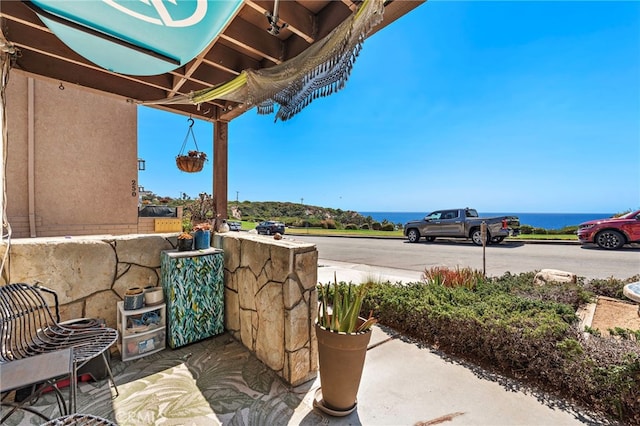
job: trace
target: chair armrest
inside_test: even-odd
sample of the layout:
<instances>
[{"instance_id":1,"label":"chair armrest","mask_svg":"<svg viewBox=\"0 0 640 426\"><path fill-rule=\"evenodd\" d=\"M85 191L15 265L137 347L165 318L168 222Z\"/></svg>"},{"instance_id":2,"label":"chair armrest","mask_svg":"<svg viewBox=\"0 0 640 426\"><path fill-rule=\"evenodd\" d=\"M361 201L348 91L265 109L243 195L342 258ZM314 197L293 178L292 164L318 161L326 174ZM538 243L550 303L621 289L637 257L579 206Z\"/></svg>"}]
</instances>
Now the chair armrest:
<instances>
[{"instance_id":1,"label":"chair armrest","mask_svg":"<svg viewBox=\"0 0 640 426\"><path fill-rule=\"evenodd\" d=\"M42 291L53 295L55 304L56 321L59 323L60 322L59 303L58 297L56 292L54 291L39 284L41 283L37 283L33 286L36 288L40 291Z\"/></svg>"}]
</instances>

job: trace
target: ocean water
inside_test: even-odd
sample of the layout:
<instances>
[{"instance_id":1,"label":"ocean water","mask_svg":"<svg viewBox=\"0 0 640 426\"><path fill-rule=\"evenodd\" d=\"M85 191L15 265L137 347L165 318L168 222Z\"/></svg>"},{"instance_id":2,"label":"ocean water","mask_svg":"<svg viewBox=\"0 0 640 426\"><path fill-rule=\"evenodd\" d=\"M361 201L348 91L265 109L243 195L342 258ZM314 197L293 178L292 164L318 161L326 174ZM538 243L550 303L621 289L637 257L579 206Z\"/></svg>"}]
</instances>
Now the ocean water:
<instances>
[{"instance_id":1,"label":"ocean water","mask_svg":"<svg viewBox=\"0 0 640 426\"><path fill-rule=\"evenodd\" d=\"M575 226L583 222L596 219L611 217L614 213L506 213L478 212L481 217L503 216L508 215L519 217L521 225L528 225L541 228L550 229L561 229L567 226ZM424 212L358 212L364 216L371 216L374 220L382 222L385 219L390 222L403 224L411 220L419 220L430 212L426 211Z\"/></svg>"}]
</instances>

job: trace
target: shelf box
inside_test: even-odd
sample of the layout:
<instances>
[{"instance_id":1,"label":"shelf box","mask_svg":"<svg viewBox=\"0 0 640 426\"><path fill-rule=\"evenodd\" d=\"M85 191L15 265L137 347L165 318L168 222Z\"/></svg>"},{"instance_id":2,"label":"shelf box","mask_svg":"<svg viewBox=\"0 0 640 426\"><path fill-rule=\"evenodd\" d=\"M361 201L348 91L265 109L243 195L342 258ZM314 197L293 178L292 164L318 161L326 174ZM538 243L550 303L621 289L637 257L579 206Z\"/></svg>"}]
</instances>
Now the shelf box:
<instances>
[{"instance_id":1,"label":"shelf box","mask_svg":"<svg viewBox=\"0 0 640 426\"><path fill-rule=\"evenodd\" d=\"M127 361L143 357L166 348L166 304L145 307L135 310L125 310L123 301L117 303L117 326L120 334L118 342L118 347L123 361ZM138 319L149 313L155 313L160 320L158 324L150 324L143 326L138 325L131 327L132 323L131 318Z\"/></svg>"},{"instance_id":2,"label":"shelf box","mask_svg":"<svg viewBox=\"0 0 640 426\"><path fill-rule=\"evenodd\" d=\"M161 233L174 232L178 232L182 231L182 220L178 218L163 218L161 219L154 219L154 231Z\"/></svg>"},{"instance_id":3,"label":"shelf box","mask_svg":"<svg viewBox=\"0 0 640 426\"><path fill-rule=\"evenodd\" d=\"M123 340L122 355L123 360L131 360L143 357L150 354L157 352L165 348L166 333L164 329L159 329L154 332L146 334L140 334Z\"/></svg>"}]
</instances>

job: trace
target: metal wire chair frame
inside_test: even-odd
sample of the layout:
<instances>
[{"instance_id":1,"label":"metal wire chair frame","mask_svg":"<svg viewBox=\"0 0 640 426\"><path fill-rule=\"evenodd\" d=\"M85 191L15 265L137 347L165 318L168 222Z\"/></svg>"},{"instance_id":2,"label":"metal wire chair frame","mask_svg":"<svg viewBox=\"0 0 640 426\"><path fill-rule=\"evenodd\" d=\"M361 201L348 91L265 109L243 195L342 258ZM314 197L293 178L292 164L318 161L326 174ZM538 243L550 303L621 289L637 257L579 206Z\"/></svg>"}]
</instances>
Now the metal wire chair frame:
<instances>
[{"instance_id":1,"label":"metal wire chair frame","mask_svg":"<svg viewBox=\"0 0 640 426\"><path fill-rule=\"evenodd\" d=\"M72 360L73 366L70 378L70 390L69 413L73 414L76 410L78 370L93 358L101 355L117 397L118 390L105 352L119 339L117 330L101 326L97 327L75 328L59 323L59 313L57 297L54 291L41 286L22 283L12 283L0 287L0 362L7 362L65 348L72 348ZM41 292L46 292L54 295L55 299L56 319L52 314L48 304Z\"/></svg>"}]
</instances>

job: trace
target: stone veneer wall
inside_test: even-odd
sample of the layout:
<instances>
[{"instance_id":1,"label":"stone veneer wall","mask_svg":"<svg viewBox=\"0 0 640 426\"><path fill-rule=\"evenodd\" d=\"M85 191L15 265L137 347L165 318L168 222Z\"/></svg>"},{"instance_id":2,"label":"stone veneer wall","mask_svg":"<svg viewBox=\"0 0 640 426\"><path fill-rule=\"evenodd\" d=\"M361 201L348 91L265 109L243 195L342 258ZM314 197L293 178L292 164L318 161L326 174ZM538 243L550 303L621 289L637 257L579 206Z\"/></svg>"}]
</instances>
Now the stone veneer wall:
<instances>
[{"instance_id":1,"label":"stone veneer wall","mask_svg":"<svg viewBox=\"0 0 640 426\"><path fill-rule=\"evenodd\" d=\"M214 235L214 246L225 251L225 327L231 334L268 366L290 384L296 385L315 378L317 370L317 350L314 325L317 312L317 268L318 254L315 245L288 240L276 240L270 237L234 232Z\"/></svg>"},{"instance_id":2,"label":"stone veneer wall","mask_svg":"<svg viewBox=\"0 0 640 426\"><path fill-rule=\"evenodd\" d=\"M316 313L317 249L311 244L235 232L214 235L214 246L225 250L225 329L290 384L296 385L315 378L317 370L317 351L313 325ZM171 234L42 238L12 240L8 260L0 283L13 282L38 283L55 291L59 297L61 320L86 317L105 319L108 326L116 328L116 302L122 300L126 289L137 286L160 286L160 251L176 248L176 233ZM7 242L1 244L3 254Z\"/></svg>"}]
</instances>

